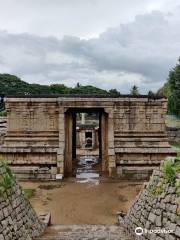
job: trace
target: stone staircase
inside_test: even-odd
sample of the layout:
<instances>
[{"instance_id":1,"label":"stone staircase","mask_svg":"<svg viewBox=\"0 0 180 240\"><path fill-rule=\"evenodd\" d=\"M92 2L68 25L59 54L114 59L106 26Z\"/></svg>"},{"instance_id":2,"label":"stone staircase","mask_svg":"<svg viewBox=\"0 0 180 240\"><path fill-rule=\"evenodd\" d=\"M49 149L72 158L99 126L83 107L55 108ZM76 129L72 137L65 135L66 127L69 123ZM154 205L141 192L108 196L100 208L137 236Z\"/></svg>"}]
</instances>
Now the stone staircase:
<instances>
[{"instance_id":1,"label":"stone staircase","mask_svg":"<svg viewBox=\"0 0 180 240\"><path fill-rule=\"evenodd\" d=\"M126 235L122 226L112 225L54 225L47 228L45 233L42 237L36 238L36 240L134 240Z\"/></svg>"}]
</instances>

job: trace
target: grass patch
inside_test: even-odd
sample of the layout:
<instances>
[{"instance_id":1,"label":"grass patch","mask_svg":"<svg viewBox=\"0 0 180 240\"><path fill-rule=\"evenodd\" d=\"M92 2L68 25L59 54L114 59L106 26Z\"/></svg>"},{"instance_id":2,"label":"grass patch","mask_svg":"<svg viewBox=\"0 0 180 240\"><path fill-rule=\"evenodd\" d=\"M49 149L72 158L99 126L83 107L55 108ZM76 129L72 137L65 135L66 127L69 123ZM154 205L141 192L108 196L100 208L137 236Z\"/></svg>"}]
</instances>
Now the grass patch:
<instances>
[{"instance_id":1,"label":"grass patch","mask_svg":"<svg viewBox=\"0 0 180 240\"><path fill-rule=\"evenodd\" d=\"M175 143L177 144L172 144L172 146L177 148L180 149L180 143Z\"/></svg>"},{"instance_id":2,"label":"grass patch","mask_svg":"<svg viewBox=\"0 0 180 240\"><path fill-rule=\"evenodd\" d=\"M35 189L23 189L23 193L25 198L28 199L30 199L33 195L35 191Z\"/></svg>"},{"instance_id":3,"label":"grass patch","mask_svg":"<svg viewBox=\"0 0 180 240\"><path fill-rule=\"evenodd\" d=\"M166 160L168 161L165 161L162 167L162 171L163 171L165 175L165 179L166 179L168 183L174 184L176 179L176 173L174 167L174 163L170 160Z\"/></svg>"},{"instance_id":4,"label":"grass patch","mask_svg":"<svg viewBox=\"0 0 180 240\"><path fill-rule=\"evenodd\" d=\"M6 162L2 161L3 162L0 162L2 168L3 166L4 172L4 173L0 175L0 196L5 196L8 189L11 189L12 185L13 187L14 181L14 177L11 171L11 170Z\"/></svg>"},{"instance_id":5,"label":"grass patch","mask_svg":"<svg viewBox=\"0 0 180 240\"><path fill-rule=\"evenodd\" d=\"M162 194L164 190L163 185L158 185L160 186L153 186L150 190L152 194L156 196Z\"/></svg>"}]
</instances>

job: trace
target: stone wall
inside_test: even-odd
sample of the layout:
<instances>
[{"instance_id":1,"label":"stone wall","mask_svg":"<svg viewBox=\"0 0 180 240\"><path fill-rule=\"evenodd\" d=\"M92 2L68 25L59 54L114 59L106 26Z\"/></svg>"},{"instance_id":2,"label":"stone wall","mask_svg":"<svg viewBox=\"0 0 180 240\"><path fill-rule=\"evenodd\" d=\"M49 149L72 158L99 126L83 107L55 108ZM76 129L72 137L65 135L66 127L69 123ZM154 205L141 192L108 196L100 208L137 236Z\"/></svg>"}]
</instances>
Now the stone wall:
<instances>
[{"instance_id":1,"label":"stone wall","mask_svg":"<svg viewBox=\"0 0 180 240\"><path fill-rule=\"evenodd\" d=\"M167 131L169 142L173 144L180 144L180 127L167 127Z\"/></svg>"},{"instance_id":2,"label":"stone wall","mask_svg":"<svg viewBox=\"0 0 180 240\"><path fill-rule=\"evenodd\" d=\"M55 97L37 98L28 96L20 98L9 98L5 99L6 103L7 117L7 134L3 146L0 147L0 155L10 163L14 169L21 166L21 169L25 169L27 177L44 178L55 178L57 172L64 175L66 173L72 173L72 160L73 156L72 151L73 140L72 131L74 118L76 111L83 110L90 110L95 111L101 115L100 123L102 137L101 145L102 171L108 172L110 176L114 175L123 178L147 178L154 168L157 168L162 160L167 156L175 153L169 145L165 125L165 116L167 104L167 100L163 98L159 98L155 99L144 96L135 97L131 96L109 97L95 97ZM146 175L141 171L146 168ZM37 175L38 170L41 174ZM136 175L137 171L141 174ZM18 175L24 176L24 173Z\"/></svg>"},{"instance_id":3,"label":"stone wall","mask_svg":"<svg viewBox=\"0 0 180 240\"><path fill-rule=\"evenodd\" d=\"M32 208L28 200L23 196L21 188L15 180L14 180L10 188L6 189L4 193L0 195L0 240L30 240L35 237L40 236L43 232L45 227L40 221L37 216L35 212ZM0 183L7 173L6 167L0 161Z\"/></svg>"},{"instance_id":4,"label":"stone wall","mask_svg":"<svg viewBox=\"0 0 180 240\"><path fill-rule=\"evenodd\" d=\"M180 239L180 199L177 193L180 189L177 187L168 183L164 183L164 173L161 171L154 170L149 182L145 184L144 189L140 192L135 201L124 218L119 218L121 223L123 223L127 230L127 234L132 235L135 239L142 240L148 239L149 240L176 240ZM150 232L150 230L161 230L171 231L166 233ZM139 227L141 228L138 232L143 234L139 235L135 234L135 229Z\"/></svg>"},{"instance_id":5,"label":"stone wall","mask_svg":"<svg viewBox=\"0 0 180 240\"><path fill-rule=\"evenodd\" d=\"M165 99L147 99L143 98L141 99L133 99L129 101L126 100L116 103L116 107L114 111L114 143L116 158L116 162L117 174L120 178L139 179L148 179L152 172L152 170L158 168L161 161L169 154L171 155L171 150L169 146L167 135L165 127L165 116L167 109L167 104Z\"/></svg>"}]
</instances>

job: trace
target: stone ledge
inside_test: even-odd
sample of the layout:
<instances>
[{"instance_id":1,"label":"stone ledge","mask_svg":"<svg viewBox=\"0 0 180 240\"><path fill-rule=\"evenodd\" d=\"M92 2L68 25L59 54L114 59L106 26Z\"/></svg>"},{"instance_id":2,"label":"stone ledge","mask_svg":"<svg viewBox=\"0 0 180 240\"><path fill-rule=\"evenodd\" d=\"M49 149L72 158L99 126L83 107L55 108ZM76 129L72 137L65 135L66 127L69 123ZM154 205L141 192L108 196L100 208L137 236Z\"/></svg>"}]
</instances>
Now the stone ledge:
<instances>
[{"instance_id":1,"label":"stone ledge","mask_svg":"<svg viewBox=\"0 0 180 240\"><path fill-rule=\"evenodd\" d=\"M28 147L30 148L26 147L27 148L23 147L0 147L0 153L57 153L58 149L58 148L42 147Z\"/></svg>"},{"instance_id":2,"label":"stone ledge","mask_svg":"<svg viewBox=\"0 0 180 240\"><path fill-rule=\"evenodd\" d=\"M143 148L139 147L138 149L138 147L122 148L116 148L115 146L115 153L140 153L144 154L145 153L165 153L176 154L177 152L177 150L173 148L169 147L160 148L156 147L152 148L151 147L147 148L141 147Z\"/></svg>"}]
</instances>

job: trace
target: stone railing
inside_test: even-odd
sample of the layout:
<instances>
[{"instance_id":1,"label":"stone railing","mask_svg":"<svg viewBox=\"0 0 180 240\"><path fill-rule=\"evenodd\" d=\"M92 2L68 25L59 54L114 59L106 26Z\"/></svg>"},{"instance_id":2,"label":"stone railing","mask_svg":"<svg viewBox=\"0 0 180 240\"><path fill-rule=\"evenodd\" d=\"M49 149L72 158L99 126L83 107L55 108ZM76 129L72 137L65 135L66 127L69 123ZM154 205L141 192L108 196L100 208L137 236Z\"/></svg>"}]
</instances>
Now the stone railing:
<instances>
[{"instance_id":1,"label":"stone railing","mask_svg":"<svg viewBox=\"0 0 180 240\"><path fill-rule=\"evenodd\" d=\"M27 199L23 195L21 187L19 186L14 178L12 179L9 175L9 169L5 165L0 162L0 240L30 240L41 235L43 232L45 227L43 223L41 223L32 207Z\"/></svg>"},{"instance_id":2,"label":"stone railing","mask_svg":"<svg viewBox=\"0 0 180 240\"><path fill-rule=\"evenodd\" d=\"M135 201L125 216L121 213L119 216L119 222L125 226L127 235L130 235L134 237L134 239L143 240L147 239L152 240L158 239L159 240L176 240L180 239L180 187L175 184L173 185L164 181L165 177L163 172L159 170L154 170L149 182L144 185L144 189L140 192ZM180 181L178 173L176 177L176 183Z\"/></svg>"}]
</instances>

